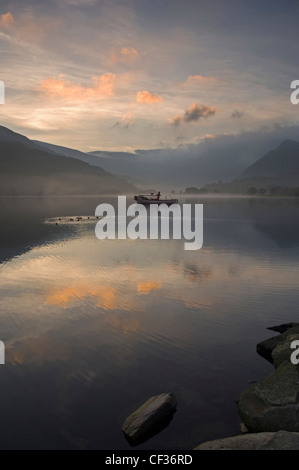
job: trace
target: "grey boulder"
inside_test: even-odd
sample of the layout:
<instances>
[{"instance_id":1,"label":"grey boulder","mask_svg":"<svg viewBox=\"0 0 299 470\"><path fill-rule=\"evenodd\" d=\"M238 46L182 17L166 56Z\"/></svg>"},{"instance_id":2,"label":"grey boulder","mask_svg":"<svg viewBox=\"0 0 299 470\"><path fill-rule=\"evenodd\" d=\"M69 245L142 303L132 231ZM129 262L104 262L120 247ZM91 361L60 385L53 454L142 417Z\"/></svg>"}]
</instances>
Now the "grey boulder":
<instances>
[{"instance_id":1,"label":"grey boulder","mask_svg":"<svg viewBox=\"0 0 299 470\"><path fill-rule=\"evenodd\" d=\"M298 341L299 339L299 333L297 334L290 334L272 351L272 354L273 364L276 369L285 362L290 362L290 358L292 353L293 353L294 349L290 348L293 341Z\"/></svg>"},{"instance_id":2,"label":"grey boulder","mask_svg":"<svg viewBox=\"0 0 299 470\"><path fill-rule=\"evenodd\" d=\"M299 450L299 433L283 431L276 432L264 432L249 434L245 434L206 442L199 445L193 450Z\"/></svg>"},{"instance_id":3,"label":"grey boulder","mask_svg":"<svg viewBox=\"0 0 299 470\"><path fill-rule=\"evenodd\" d=\"M269 362L273 363L273 358L272 354L273 350L288 340L288 337L299 334L299 325L295 323L292 323L288 325L295 325L288 328L282 333L276 336L267 339L257 344L256 349L258 354L269 361ZM271 327L274 328L280 328L278 327Z\"/></svg>"},{"instance_id":4,"label":"grey boulder","mask_svg":"<svg viewBox=\"0 0 299 470\"><path fill-rule=\"evenodd\" d=\"M175 396L171 393L163 393L152 397L146 401L143 405L126 418L122 427L122 430L130 443L135 444L142 442L158 432L169 424L174 412L176 411L177 403Z\"/></svg>"},{"instance_id":5,"label":"grey boulder","mask_svg":"<svg viewBox=\"0 0 299 470\"><path fill-rule=\"evenodd\" d=\"M255 384L243 391L237 399L237 411L250 432L278 431L282 430L299 432L299 391L298 368L290 362L285 362L257 384Z\"/></svg>"}]
</instances>

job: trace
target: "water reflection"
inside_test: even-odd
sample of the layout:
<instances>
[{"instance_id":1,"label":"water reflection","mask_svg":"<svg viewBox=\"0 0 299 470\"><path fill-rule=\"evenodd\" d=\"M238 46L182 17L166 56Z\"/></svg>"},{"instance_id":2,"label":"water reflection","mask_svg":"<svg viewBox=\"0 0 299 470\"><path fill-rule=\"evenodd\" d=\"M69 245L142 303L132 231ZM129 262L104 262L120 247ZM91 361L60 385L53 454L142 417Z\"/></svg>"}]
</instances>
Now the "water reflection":
<instances>
[{"instance_id":1,"label":"water reflection","mask_svg":"<svg viewBox=\"0 0 299 470\"><path fill-rule=\"evenodd\" d=\"M246 386L249 379L258 379L268 372L268 365L258 359L254 346L269 333L264 328L272 324L293 321L297 319L299 250L296 213L298 209L297 201L282 201L250 202L244 199L204 201L204 247L196 252L185 252L182 240L105 240L96 240L93 223L80 222L60 227L42 222L45 218L80 214L91 215L99 201L95 198L84 200L66 198L62 200L11 201L11 211L5 206L6 227L1 238L0 287L0 331L6 346L6 367L1 369L2 390L0 409L4 430L9 426L15 430L0 436L3 448L79 448L128 449L129 445L121 434L121 425L124 418L150 396L165 391L174 392L180 405L171 425L140 447L149 449L191 448L202 440L220 437L238 431L239 422L233 398ZM269 232L260 230L260 223L272 228ZM284 242L278 241L285 234Z\"/></svg>"}]
</instances>

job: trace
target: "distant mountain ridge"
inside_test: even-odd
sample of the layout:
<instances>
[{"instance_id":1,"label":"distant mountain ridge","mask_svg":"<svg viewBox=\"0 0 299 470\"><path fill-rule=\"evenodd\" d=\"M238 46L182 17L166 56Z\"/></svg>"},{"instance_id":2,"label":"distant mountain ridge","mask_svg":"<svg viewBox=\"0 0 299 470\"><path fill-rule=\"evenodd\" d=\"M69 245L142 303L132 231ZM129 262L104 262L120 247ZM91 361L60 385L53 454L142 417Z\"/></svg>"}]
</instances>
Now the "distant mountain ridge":
<instances>
[{"instance_id":1,"label":"distant mountain ridge","mask_svg":"<svg viewBox=\"0 0 299 470\"><path fill-rule=\"evenodd\" d=\"M9 129L5 127L0 125L0 142L19 142L29 146L34 146L34 144L31 140L24 136Z\"/></svg>"},{"instance_id":2,"label":"distant mountain ridge","mask_svg":"<svg viewBox=\"0 0 299 470\"><path fill-rule=\"evenodd\" d=\"M32 142L47 151L50 152L61 155L65 157L72 158L83 161L89 164L89 165L101 167L100 160L95 157L81 151L69 148L62 146L52 144L36 140L32 141Z\"/></svg>"},{"instance_id":3,"label":"distant mountain ridge","mask_svg":"<svg viewBox=\"0 0 299 470\"><path fill-rule=\"evenodd\" d=\"M213 179L218 180L222 179L228 181L237 176L251 164L257 160L257 148L267 149L264 143L255 142L253 150L249 152L247 144L233 140L226 149L218 142L214 141L168 149L135 150L134 153L123 152L95 151L87 153L38 141L35 141L38 145L50 151L85 161L94 166L99 166L107 171L145 188L152 187L163 190L182 189L188 184L195 184L198 180L200 184L204 184Z\"/></svg>"},{"instance_id":4,"label":"distant mountain ridge","mask_svg":"<svg viewBox=\"0 0 299 470\"><path fill-rule=\"evenodd\" d=\"M254 135L249 134L240 139L236 136L223 136L218 139L213 139L197 144L168 149L137 150L133 153L124 152L96 151L87 153L38 141L34 142L48 150L84 161L94 166L99 166L109 172L124 178L129 182L144 188L152 188L161 189L166 191L174 189L179 190L189 186L199 186L214 181L228 182L233 179L252 178L256 177L269 178L274 177L277 172L281 176L281 165L276 173L270 172L266 156L270 147L265 137L256 140ZM284 150L295 145L292 140L286 141L279 145L279 138L275 135L273 144ZM285 178L282 184L288 184L291 175L284 174ZM261 155L265 155L264 161L257 163ZM286 161L286 169L293 167Z\"/></svg>"},{"instance_id":5,"label":"distant mountain ridge","mask_svg":"<svg viewBox=\"0 0 299 470\"><path fill-rule=\"evenodd\" d=\"M297 195L299 188L299 142L292 140L284 140L281 144L260 158L253 164L248 167L238 178L226 183L213 183L205 185L202 191L222 193L229 193L240 194L244 193L255 194L272 194ZM288 191L292 189L297 189L294 191Z\"/></svg>"},{"instance_id":6,"label":"distant mountain ridge","mask_svg":"<svg viewBox=\"0 0 299 470\"><path fill-rule=\"evenodd\" d=\"M245 193L252 186L259 188L272 188L276 186L299 187L299 142L292 140L285 140L268 153L265 137L255 141L249 133L240 139L236 136L230 137L225 136L189 146L180 146L174 149L138 150L134 153L97 151L87 153L72 149L39 141L33 141L0 125L0 157L2 169L0 194L3 194L5 183L5 173L21 178L22 173L26 175L28 186L26 194L33 189L28 182L31 174L43 179L43 185L40 181L38 192L43 193L55 190L64 194L78 192L95 194L97 180L100 192L118 193L137 192L136 186L165 191L174 189L179 190L188 187L199 187L205 184L208 191L219 192ZM16 189L16 178L12 184L15 192L19 193L20 185L26 189L21 179ZM47 157L47 164L44 158L42 164L39 160L32 161L32 156ZM10 153L10 164L2 158ZM12 151L12 145L20 144L14 148L15 155ZM279 141L275 134L275 146ZM219 183L206 184L213 180ZM51 185L49 178L50 173L52 177ZM79 175L84 173L84 179ZM264 154L260 159L258 155Z\"/></svg>"},{"instance_id":7,"label":"distant mountain ridge","mask_svg":"<svg viewBox=\"0 0 299 470\"><path fill-rule=\"evenodd\" d=\"M252 165L248 167L246 171L241 176L241 178L256 177L260 177L264 176L269 177L277 177L295 172L299 172L299 142L291 140L285 140L275 149L269 152Z\"/></svg>"},{"instance_id":8,"label":"distant mountain ridge","mask_svg":"<svg viewBox=\"0 0 299 470\"><path fill-rule=\"evenodd\" d=\"M1 126L0 131L0 195L4 196L33 195L88 195L130 193L135 192L135 188L120 177L113 175L99 167L97 168L75 158L67 158L50 150L45 149L21 135Z\"/></svg>"}]
</instances>

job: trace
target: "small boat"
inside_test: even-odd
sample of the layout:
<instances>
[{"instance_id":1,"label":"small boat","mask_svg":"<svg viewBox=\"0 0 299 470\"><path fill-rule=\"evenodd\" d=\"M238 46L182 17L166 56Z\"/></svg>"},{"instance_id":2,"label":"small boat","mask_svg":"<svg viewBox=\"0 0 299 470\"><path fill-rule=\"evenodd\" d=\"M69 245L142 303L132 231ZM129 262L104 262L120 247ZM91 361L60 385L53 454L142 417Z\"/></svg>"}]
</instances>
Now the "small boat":
<instances>
[{"instance_id":1,"label":"small boat","mask_svg":"<svg viewBox=\"0 0 299 470\"><path fill-rule=\"evenodd\" d=\"M137 196L134 197L135 201L140 204L146 205L153 204L168 204L166 205L178 204L178 199L168 199L167 197L163 199L161 199L161 194L159 191L157 194L153 193L147 195L143 195L141 194Z\"/></svg>"}]
</instances>

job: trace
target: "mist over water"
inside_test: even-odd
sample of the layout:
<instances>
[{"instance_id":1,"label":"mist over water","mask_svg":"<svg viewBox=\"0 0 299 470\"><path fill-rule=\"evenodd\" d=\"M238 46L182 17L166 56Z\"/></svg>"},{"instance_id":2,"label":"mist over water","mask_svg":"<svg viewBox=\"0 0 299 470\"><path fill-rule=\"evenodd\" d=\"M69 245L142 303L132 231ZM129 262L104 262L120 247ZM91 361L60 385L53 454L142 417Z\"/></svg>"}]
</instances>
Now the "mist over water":
<instances>
[{"instance_id":1,"label":"mist over water","mask_svg":"<svg viewBox=\"0 0 299 470\"><path fill-rule=\"evenodd\" d=\"M172 391L178 399L178 408L171 423L159 434L136 449L191 449L204 440L227 436L239 431L240 420L237 414L234 399L247 386L249 380L259 380L273 368L255 353L256 343L274 334L265 327L290 321L297 321L299 250L299 202L295 199L238 198L184 198L180 202L204 203L204 244L201 250L190 252L184 250L184 240L98 240L95 235L95 208L102 202L116 203L116 197L72 198L0 198L0 213L3 227L0 234L0 332L6 347L6 365L1 367L1 448L100 449L131 449L121 431L122 423L127 416L152 395ZM83 220L60 223L59 218L69 219L81 215ZM52 218L59 223L44 223Z\"/></svg>"}]
</instances>

